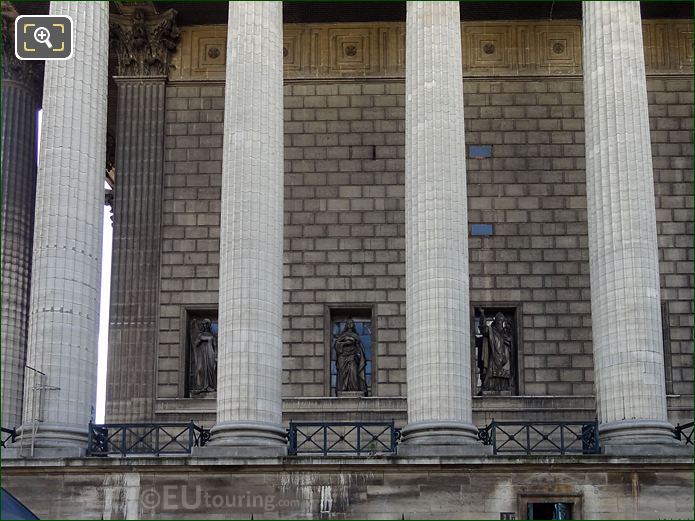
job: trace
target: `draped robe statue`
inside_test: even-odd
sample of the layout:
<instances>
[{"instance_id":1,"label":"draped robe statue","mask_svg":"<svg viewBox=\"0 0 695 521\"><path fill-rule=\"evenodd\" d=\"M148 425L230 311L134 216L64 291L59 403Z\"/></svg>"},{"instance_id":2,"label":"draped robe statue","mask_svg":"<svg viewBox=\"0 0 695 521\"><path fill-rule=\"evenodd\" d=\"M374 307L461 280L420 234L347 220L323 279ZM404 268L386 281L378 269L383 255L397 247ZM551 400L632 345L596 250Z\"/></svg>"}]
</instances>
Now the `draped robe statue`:
<instances>
[{"instance_id":1,"label":"draped robe statue","mask_svg":"<svg viewBox=\"0 0 695 521\"><path fill-rule=\"evenodd\" d=\"M367 392L367 387L365 374L366 362L364 347L356 330L354 321L351 319L346 322L345 327L339 336L334 340L334 347L336 354L336 366L337 370L336 387L336 391L339 395L342 392Z\"/></svg>"},{"instance_id":2,"label":"draped robe statue","mask_svg":"<svg viewBox=\"0 0 695 521\"><path fill-rule=\"evenodd\" d=\"M215 336L212 332L212 324L210 319L203 319L202 321L194 320L191 325L191 330L195 330L197 325L198 332L196 336L193 332L192 335L192 343L194 360L193 369L194 373L193 375L194 385L192 391L195 393L204 393L216 391L217 383L217 340Z\"/></svg>"},{"instance_id":3,"label":"draped robe statue","mask_svg":"<svg viewBox=\"0 0 695 521\"><path fill-rule=\"evenodd\" d=\"M479 348L478 353L478 367L480 371L481 384L481 391L509 391L511 387L511 371L512 337L511 324L500 311L496 314L491 324L487 326L484 310L480 309L480 319L479 334L476 342Z\"/></svg>"}]
</instances>

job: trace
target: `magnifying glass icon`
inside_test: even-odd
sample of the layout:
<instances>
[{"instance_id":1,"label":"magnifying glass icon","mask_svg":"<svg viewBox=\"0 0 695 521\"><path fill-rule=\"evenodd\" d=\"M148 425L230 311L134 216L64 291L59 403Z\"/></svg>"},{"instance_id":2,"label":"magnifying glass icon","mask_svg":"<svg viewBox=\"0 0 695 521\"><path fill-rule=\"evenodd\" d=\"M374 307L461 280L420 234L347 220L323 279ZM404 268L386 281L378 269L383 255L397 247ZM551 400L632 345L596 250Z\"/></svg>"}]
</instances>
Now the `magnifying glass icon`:
<instances>
[{"instance_id":1,"label":"magnifying glass icon","mask_svg":"<svg viewBox=\"0 0 695 521\"><path fill-rule=\"evenodd\" d=\"M37 42L44 44L50 49L53 47L50 41L50 31L44 27L40 26L34 32L34 37Z\"/></svg>"}]
</instances>

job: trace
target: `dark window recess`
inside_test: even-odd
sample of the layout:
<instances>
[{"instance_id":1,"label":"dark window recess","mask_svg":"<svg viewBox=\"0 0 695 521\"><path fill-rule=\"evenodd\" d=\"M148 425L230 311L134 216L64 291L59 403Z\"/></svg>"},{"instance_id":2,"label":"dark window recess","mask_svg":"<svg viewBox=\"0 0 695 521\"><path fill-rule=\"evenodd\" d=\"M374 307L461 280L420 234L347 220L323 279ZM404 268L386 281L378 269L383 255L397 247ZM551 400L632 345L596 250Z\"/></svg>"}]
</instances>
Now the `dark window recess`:
<instances>
[{"instance_id":1,"label":"dark window recess","mask_svg":"<svg viewBox=\"0 0 695 521\"><path fill-rule=\"evenodd\" d=\"M474 314L472 322L473 336L473 367L474 371L473 380L475 384L475 394L479 396L490 395L518 395L518 318L516 308L510 307L479 307L474 305ZM485 320L484 327L481 319L484 314Z\"/></svg>"},{"instance_id":2,"label":"dark window recess","mask_svg":"<svg viewBox=\"0 0 695 521\"><path fill-rule=\"evenodd\" d=\"M217 341L219 328L218 319L218 314L216 310L192 310L187 312L186 337L186 365L187 369L186 388L186 396L198 398L216 398L217 382L217 366L218 352Z\"/></svg>"},{"instance_id":3,"label":"dark window recess","mask_svg":"<svg viewBox=\"0 0 695 521\"><path fill-rule=\"evenodd\" d=\"M469 158L476 159L483 159L491 157L491 145L470 145L469 148Z\"/></svg>"},{"instance_id":4,"label":"dark window recess","mask_svg":"<svg viewBox=\"0 0 695 521\"><path fill-rule=\"evenodd\" d=\"M330 396L339 396L347 393L368 396L372 394L373 365L373 342L372 315L370 309L336 309L331 311L330 334L331 341L330 350Z\"/></svg>"},{"instance_id":5,"label":"dark window recess","mask_svg":"<svg viewBox=\"0 0 695 521\"><path fill-rule=\"evenodd\" d=\"M493 235L493 224L485 224L479 223L481 224L471 224L471 236L489 236Z\"/></svg>"},{"instance_id":6,"label":"dark window recess","mask_svg":"<svg viewBox=\"0 0 695 521\"><path fill-rule=\"evenodd\" d=\"M572 503L556 502L539 502L533 503L529 502L527 505L527 519L532 520L567 520L572 519Z\"/></svg>"}]
</instances>

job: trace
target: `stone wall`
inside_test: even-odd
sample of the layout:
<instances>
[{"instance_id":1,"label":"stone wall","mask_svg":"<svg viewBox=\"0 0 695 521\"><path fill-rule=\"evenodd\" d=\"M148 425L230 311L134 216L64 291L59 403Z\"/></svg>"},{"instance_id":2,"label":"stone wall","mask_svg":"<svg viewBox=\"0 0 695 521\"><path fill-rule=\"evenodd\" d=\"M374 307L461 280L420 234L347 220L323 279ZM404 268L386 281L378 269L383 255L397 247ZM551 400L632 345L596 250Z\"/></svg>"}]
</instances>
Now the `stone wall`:
<instances>
[{"instance_id":1,"label":"stone wall","mask_svg":"<svg viewBox=\"0 0 695 521\"><path fill-rule=\"evenodd\" d=\"M695 220L693 205L693 78L648 78L648 95L655 184L656 207L661 283L661 296L669 326L666 331L667 359L670 355L671 379L670 392L674 394L693 395L693 311L693 224Z\"/></svg>"},{"instance_id":2,"label":"stone wall","mask_svg":"<svg viewBox=\"0 0 695 521\"><path fill-rule=\"evenodd\" d=\"M306 81L285 85L285 245L284 394L287 398L328 396L328 359L327 318L332 305L372 306L376 328L375 396L405 396L404 235L404 85L401 80L339 83ZM494 224L492 237L470 237L471 304L516 306L520 323L519 392L526 395L592 395L593 388L583 135L583 95L581 78L465 79L466 143L490 146L490 158L468 158L469 222ZM185 309L214 309L217 302L223 86L216 83L193 83L168 86L158 373L158 398L184 398L184 334L181 330ZM692 393L692 192L692 79L681 77L653 77L648 80L663 294L669 322L667 340L672 393ZM196 409L214 410L214 401L196 400ZM176 410L178 399L164 408Z\"/></svg>"},{"instance_id":3,"label":"stone wall","mask_svg":"<svg viewBox=\"0 0 695 521\"><path fill-rule=\"evenodd\" d=\"M374 396L397 396L405 394L405 364L404 217L404 83L399 83L299 84L286 86L285 114L286 150L285 304L284 387L286 396L320 396L328 394L325 385L330 345L326 325L331 305L373 306L376 341Z\"/></svg>"},{"instance_id":4,"label":"stone wall","mask_svg":"<svg viewBox=\"0 0 695 521\"><path fill-rule=\"evenodd\" d=\"M157 369L158 397L165 398L185 397L185 356L186 336L185 327L186 309L202 310L217 309L219 265L219 239L224 91L224 85L168 86L167 101L162 227L162 252L158 365Z\"/></svg>"},{"instance_id":5,"label":"stone wall","mask_svg":"<svg viewBox=\"0 0 695 521\"><path fill-rule=\"evenodd\" d=\"M493 223L494 236L470 238L471 302L475 304L505 302L518 306L517 319L521 321L519 360L520 393L532 395L593 394L593 370L591 347L590 308L584 163L582 82L578 80L549 79L540 81L510 81L464 82L466 92L467 143L492 146L490 159L468 159L469 193L469 223Z\"/></svg>"},{"instance_id":6,"label":"stone wall","mask_svg":"<svg viewBox=\"0 0 695 521\"><path fill-rule=\"evenodd\" d=\"M582 80L555 79L542 81L466 82L467 143L492 145L492 158L483 160L469 159L469 222L495 223L495 236L471 239L471 302L521 302L522 325L520 366L522 395L593 394L593 381L584 164L583 97ZM663 299L669 310L669 331L673 385L670 392L692 394L692 271L687 260L692 260L692 158L692 80L662 78L648 81L652 133Z\"/></svg>"},{"instance_id":7,"label":"stone wall","mask_svg":"<svg viewBox=\"0 0 695 521\"><path fill-rule=\"evenodd\" d=\"M513 513L517 519L525 519L527 502L572 502L572 519L693 519L693 484L692 463L685 460L651 460L647 458L619 461L599 456L592 458L489 458L415 463L384 458L366 460L291 458L251 465L246 460L230 461L188 459L80 460L66 466L53 466L48 462L25 466L21 464L3 468L3 486L42 519L250 519L354 519L499 519L501 513Z\"/></svg>"}]
</instances>

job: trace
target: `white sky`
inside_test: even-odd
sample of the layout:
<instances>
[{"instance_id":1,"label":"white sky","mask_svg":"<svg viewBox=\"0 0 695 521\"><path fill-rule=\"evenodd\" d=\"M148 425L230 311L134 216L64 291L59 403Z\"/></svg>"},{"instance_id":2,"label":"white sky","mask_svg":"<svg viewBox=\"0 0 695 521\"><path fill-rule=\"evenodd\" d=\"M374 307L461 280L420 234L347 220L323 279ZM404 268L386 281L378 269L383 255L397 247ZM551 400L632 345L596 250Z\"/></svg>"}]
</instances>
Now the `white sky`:
<instances>
[{"instance_id":1,"label":"white sky","mask_svg":"<svg viewBox=\"0 0 695 521\"><path fill-rule=\"evenodd\" d=\"M109 312L112 248L112 227L109 208L104 205L104 213L102 255L102 264L100 304L100 318L98 348L98 371L96 405L95 422L104 423L107 358L108 346ZM42 110L38 112L38 136L41 136ZM39 138L37 153L37 166L39 161L40 143ZM105 189L109 186L104 182Z\"/></svg>"},{"instance_id":2,"label":"white sky","mask_svg":"<svg viewBox=\"0 0 695 521\"><path fill-rule=\"evenodd\" d=\"M100 302L100 317L98 351L98 371L96 405L96 415L95 419L96 423L104 423L107 360L109 323L110 288L111 272L112 248L112 240L113 232L110 215L110 209L105 205L104 210L103 241L102 254L102 274Z\"/></svg>"}]
</instances>

